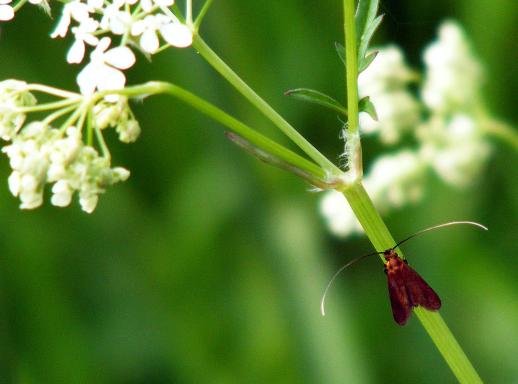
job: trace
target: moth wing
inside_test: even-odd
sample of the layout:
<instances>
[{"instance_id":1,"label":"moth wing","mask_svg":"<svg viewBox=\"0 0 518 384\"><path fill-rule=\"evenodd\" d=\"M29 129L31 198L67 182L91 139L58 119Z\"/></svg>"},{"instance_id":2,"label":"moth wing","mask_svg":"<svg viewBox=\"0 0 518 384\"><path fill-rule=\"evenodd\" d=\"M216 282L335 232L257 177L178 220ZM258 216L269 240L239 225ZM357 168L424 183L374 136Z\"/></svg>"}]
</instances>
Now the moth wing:
<instances>
[{"instance_id":1,"label":"moth wing","mask_svg":"<svg viewBox=\"0 0 518 384\"><path fill-rule=\"evenodd\" d=\"M394 320L401 326L405 325L410 315L411 311L411 303L408 296L407 291L405 287L404 282L399 273L389 272L387 276L388 278L388 288L392 311Z\"/></svg>"},{"instance_id":2,"label":"moth wing","mask_svg":"<svg viewBox=\"0 0 518 384\"><path fill-rule=\"evenodd\" d=\"M438 310L441 306L441 300L437 294L424 280L418 273L408 266L407 265L404 272L405 276L404 280L407 292L411 306L417 306L419 305L429 310Z\"/></svg>"}]
</instances>

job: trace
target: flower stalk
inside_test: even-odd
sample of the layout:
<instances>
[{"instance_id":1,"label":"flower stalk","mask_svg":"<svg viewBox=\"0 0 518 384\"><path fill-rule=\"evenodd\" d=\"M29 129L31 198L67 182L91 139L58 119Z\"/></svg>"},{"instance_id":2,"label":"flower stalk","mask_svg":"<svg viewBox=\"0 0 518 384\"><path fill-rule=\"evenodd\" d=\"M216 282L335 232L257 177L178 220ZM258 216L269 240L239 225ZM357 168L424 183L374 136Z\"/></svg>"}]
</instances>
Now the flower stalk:
<instances>
[{"instance_id":1,"label":"flower stalk","mask_svg":"<svg viewBox=\"0 0 518 384\"><path fill-rule=\"evenodd\" d=\"M249 86L211 49L199 35L194 37L193 46L208 63L233 86L253 105L261 112L278 128L287 136L304 152L312 159L323 168L325 172L331 175L338 176L343 173L339 168L328 159L311 144L276 111Z\"/></svg>"},{"instance_id":2,"label":"flower stalk","mask_svg":"<svg viewBox=\"0 0 518 384\"><path fill-rule=\"evenodd\" d=\"M348 163L348 171L349 177L353 182L360 179L363 174L362 155L359 128L359 107L358 86L357 82L358 76L358 52L356 30L356 26L354 14L355 10L355 0L344 0L344 23L346 64L346 82L347 98L348 120L345 137L346 141L346 149L344 154ZM347 21L352 20L352 22Z\"/></svg>"},{"instance_id":3,"label":"flower stalk","mask_svg":"<svg viewBox=\"0 0 518 384\"><path fill-rule=\"evenodd\" d=\"M460 383L482 383L481 379L439 313L418 308L414 310L416 315ZM362 226L366 234L376 250L381 252L394 246L395 242L387 227L377 211L361 182L358 181L342 192L349 203L356 217ZM358 95L357 88L358 66L356 52L357 41L355 35L354 0L344 0L344 25L346 40L346 70L349 119L348 129L354 134L358 132ZM399 256L404 257L399 249Z\"/></svg>"},{"instance_id":4,"label":"flower stalk","mask_svg":"<svg viewBox=\"0 0 518 384\"><path fill-rule=\"evenodd\" d=\"M172 95L185 102L244 138L255 146L266 152L271 154L319 179L324 180L328 178L327 173L314 163L310 161L259 133L245 124L206 101L190 92L183 89L175 85L165 82L148 82L148 83L119 90L115 93L130 97L163 93ZM105 94L113 94L113 91L106 91ZM99 93L100 98L105 93Z\"/></svg>"}]
</instances>

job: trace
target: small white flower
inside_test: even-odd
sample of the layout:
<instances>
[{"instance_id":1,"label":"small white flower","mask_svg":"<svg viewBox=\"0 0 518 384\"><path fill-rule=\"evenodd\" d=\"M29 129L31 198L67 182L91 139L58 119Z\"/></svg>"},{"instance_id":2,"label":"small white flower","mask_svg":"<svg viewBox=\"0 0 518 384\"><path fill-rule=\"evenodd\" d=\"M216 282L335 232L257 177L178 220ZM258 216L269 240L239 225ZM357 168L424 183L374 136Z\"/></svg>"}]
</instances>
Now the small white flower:
<instances>
[{"instance_id":1,"label":"small white flower","mask_svg":"<svg viewBox=\"0 0 518 384\"><path fill-rule=\"evenodd\" d=\"M395 154L382 156L375 161L367 176L364 180L364 184L366 189L376 205L386 207L390 206L395 207L399 207L407 203L412 203L418 201L421 197L423 193L423 182L426 175L426 170L427 164L420 156L420 154L409 150L404 150Z\"/></svg>"},{"instance_id":2,"label":"small white flower","mask_svg":"<svg viewBox=\"0 0 518 384\"><path fill-rule=\"evenodd\" d=\"M0 137L5 140L9 140L17 133L24 123L26 117L25 113L20 112L19 108L24 107L32 106L36 104L36 98L29 92L27 83L15 80L7 80L0 82Z\"/></svg>"},{"instance_id":3,"label":"small white flower","mask_svg":"<svg viewBox=\"0 0 518 384\"><path fill-rule=\"evenodd\" d=\"M165 41L169 44L175 47L179 48L183 48L191 46L193 41L193 32L185 25L176 21L163 25L160 29L160 32Z\"/></svg>"},{"instance_id":4,"label":"small white flower","mask_svg":"<svg viewBox=\"0 0 518 384\"><path fill-rule=\"evenodd\" d=\"M385 93L394 89L398 90L404 87L416 77L412 70L407 66L404 60L403 54L400 48L395 46L388 46L379 49L376 57L372 63L358 76L358 85L360 97L371 96Z\"/></svg>"},{"instance_id":5,"label":"small white flower","mask_svg":"<svg viewBox=\"0 0 518 384\"><path fill-rule=\"evenodd\" d=\"M442 113L446 113L468 108L478 101L480 90L483 80L483 76L481 66L474 56L461 28L455 22L446 22L440 27L438 40L430 45L425 51L424 58L426 69L426 75L422 93L422 97L426 105L431 109Z\"/></svg>"},{"instance_id":6,"label":"small white flower","mask_svg":"<svg viewBox=\"0 0 518 384\"><path fill-rule=\"evenodd\" d=\"M160 15L148 15L143 19L136 22L132 25L131 32L132 36L140 36L139 44L143 51L150 53L154 53L158 49L160 44L157 32L161 26L170 21L165 15L158 14Z\"/></svg>"},{"instance_id":7,"label":"small white flower","mask_svg":"<svg viewBox=\"0 0 518 384\"><path fill-rule=\"evenodd\" d=\"M1 0L0 3L0 21L8 21L13 19L15 15L14 8L9 4L13 1L11 0Z\"/></svg>"},{"instance_id":8,"label":"small white flower","mask_svg":"<svg viewBox=\"0 0 518 384\"><path fill-rule=\"evenodd\" d=\"M80 192L80 200L79 200L82 210L86 212L87 213L92 213L95 209L97 205L98 201L98 195L94 193L91 194L87 192Z\"/></svg>"},{"instance_id":9,"label":"small white flower","mask_svg":"<svg viewBox=\"0 0 518 384\"><path fill-rule=\"evenodd\" d=\"M91 18L87 18L82 21L79 26L71 28L75 38L75 41L69 50L67 56L67 62L76 64L81 63L84 57L85 52L86 48L86 44L91 46L95 46L98 44L99 40L94 34L99 27L99 22Z\"/></svg>"},{"instance_id":10,"label":"small white flower","mask_svg":"<svg viewBox=\"0 0 518 384\"><path fill-rule=\"evenodd\" d=\"M91 10L88 5L84 3L79 0L75 0L65 4L63 8L62 15L58 24L54 30L51 35L52 38L60 37L64 37L67 35L69 27L73 19L74 21L81 22L89 18L89 11Z\"/></svg>"},{"instance_id":11,"label":"small white flower","mask_svg":"<svg viewBox=\"0 0 518 384\"><path fill-rule=\"evenodd\" d=\"M123 88L126 80L122 70L130 68L135 62L135 57L132 51L128 48L124 46L108 49L111 42L110 38L104 37L99 42L97 46L90 56L90 63L86 65L76 78L82 94L88 95L92 94L97 90L114 90Z\"/></svg>"},{"instance_id":12,"label":"small white flower","mask_svg":"<svg viewBox=\"0 0 518 384\"><path fill-rule=\"evenodd\" d=\"M103 16L100 23L101 28L110 30L113 34L118 35L123 35L130 30L133 22L132 14L126 10L121 10L121 8L124 4L124 2L118 1L111 4L105 7L103 11Z\"/></svg>"},{"instance_id":13,"label":"small white flower","mask_svg":"<svg viewBox=\"0 0 518 384\"><path fill-rule=\"evenodd\" d=\"M119 140L125 143L130 143L136 141L139 136L140 136L141 130L140 126L137 120L131 119L125 123L117 125L116 130L119 135Z\"/></svg>"},{"instance_id":14,"label":"small white flower","mask_svg":"<svg viewBox=\"0 0 518 384\"><path fill-rule=\"evenodd\" d=\"M466 114L457 114L447 123L437 117L428 124L420 128L419 132L423 145L421 149L422 156L426 159L441 178L449 184L459 187L463 187L470 184L480 172L491 151L490 145L484 139L478 128L475 120Z\"/></svg>"},{"instance_id":15,"label":"small white flower","mask_svg":"<svg viewBox=\"0 0 518 384\"><path fill-rule=\"evenodd\" d=\"M70 186L67 180L59 180L53 185L52 190L53 195L51 199L51 204L59 207L65 207L69 205L72 199L73 190Z\"/></svg>"}]
</instances>

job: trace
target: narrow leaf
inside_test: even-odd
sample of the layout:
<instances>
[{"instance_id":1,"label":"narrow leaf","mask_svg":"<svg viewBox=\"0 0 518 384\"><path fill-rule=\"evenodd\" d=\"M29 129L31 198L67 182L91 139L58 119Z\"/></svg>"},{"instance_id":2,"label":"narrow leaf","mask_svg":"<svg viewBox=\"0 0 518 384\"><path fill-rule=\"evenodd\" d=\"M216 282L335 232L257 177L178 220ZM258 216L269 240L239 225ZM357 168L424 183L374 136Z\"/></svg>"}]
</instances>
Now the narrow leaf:
<instances>
[{"instance_id":1,"label":"narrow leaf","mask_svg":"<svg viewBox=\"0 0 518 384\"><path fill-rule=\"evenodd\" d=\"M334 180L326 181L280 158L256 146L242 137L232 132L227 131L224 135L235 144L253 156L265 163L284 170L296 175L300 177L316 187L322 189L334 189L338 184L340 180Z\"/></svg>"},{"instance_id":2,"label":"narrow leaf","mask_svg":"<svg viewBox=\"0 0 518 384\"><path fill-rule=\"evenodd\" d=\"M359 0L358 3L355 16L356 33L357 41L357 45L359 46L367 20L368 11L369 11L370 0Z\"/></svg>"},{"instance_id":3,"label":"narrow leaf","mask_svg":"<svg viewBox=\"0 0 518 384\"><path fill-rule=\"evenodd\" d=\"M297 89L289 90L284 93L285 96L291 96L301 100L309 102L323 106L333 110L347 116L347 110L337 101L331 97L318 91L310 89L304 88L299 88Z\"/></svg>"},{"instance_id":4,"label":"narrow leaf","mask_svg":"<svg viewBox=\"0 0 518 384\"><path fill-rule=\"evenodd\" d=\"M375 19L378 12L379 2L379 0L371 0L369 5L368 12L366 20L366 26L371 23Z\"/></svg>"},{"instance_id":5,"label":"narrow leaf","mask_svg":"<svg viewBox=\"0 0 518 384\"><path fill-rule=\"evenodd\" d=\"M346 64L345 47L341 44L337 42L335 42L335 48L338 55L345 66Z\"/></svg>"},{"instance_id":6,"label":"narrow leaf","mask_svg":"<svg viewBox=\"0 0 518 384\"><path fill-rule=\"evenodd\" d=\"M359 59L359 73L363 72L372 62L376 57L379 52L380 51L372 51L364 57Z\"/></svg>"},{"instance_id":7,"label":"narrow leaf","mask_svg":"<svg viewBox=\"0 0 518 384\"><path fill-rule=\"evenodd\" d=\"M376 110L374 104L370 100L369 96L366 96L359 101L359 111L362 112L368 113L374 120L378 121L378 118Z\"/></svg>"},{"instance_id":8,"label":"narrow leaf","mask_svg":"<svg viewBox=\"0 0 518 384\"><path fill-rule=\"evenodd\" d=\"M358 58L364 58L368 48L373 35L381 23L383 19L383 15L380 15L367 25L361 39L361 42L358 51Z\"/></svg>"},{"instance_id":9,"label":"narrow leaf","mask_svg":"<svg viewBox=\"0 0 518 384\"><path fill-rule=\"evenodd\" d=\"M359 0L355 16L355 20L357 35L357 43L359 47L361 40L366 28L374 19L378 11L379 4L379 0Z\"/></svg>"}]
</instances>

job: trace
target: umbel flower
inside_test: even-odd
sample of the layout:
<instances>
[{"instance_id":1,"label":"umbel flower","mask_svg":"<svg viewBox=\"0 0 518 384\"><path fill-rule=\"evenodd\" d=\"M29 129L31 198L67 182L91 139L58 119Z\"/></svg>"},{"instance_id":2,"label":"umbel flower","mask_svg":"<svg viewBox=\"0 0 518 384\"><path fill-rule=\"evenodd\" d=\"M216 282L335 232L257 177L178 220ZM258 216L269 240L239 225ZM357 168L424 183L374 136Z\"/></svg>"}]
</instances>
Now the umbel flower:
<instances>
[{"instance_id":1,"label":"umbel flower","mask_svg":"<svg viewBox=\"0 0 518 384\"><path fill-rule=\"evenodd\" d=\"M8 80L6 81L0 82L0 137L4 140L9 140L15 135L25 122L26 115L19 108L34 106L36 103L36 98L29 92L27 84L25 82L14 80Z\"/></svg>"},{"instance_id":2,"label":"umbel flower","mask_svg":"<svg viewBox=\"0 0 518 384\"><path fill-rule=\"evenodd\" d=\"M425 71L422 77L424 81L419 93L420 99L410 91L409 84L419 77L405 65L402 51L394 46L379 49L379 53L373 62L359 77L359 94L363 97L368 95L375 106L378 117L378 122L365 113L360 113L360 129L363 134L377 135L383 143L394 145L406 134L412 134L417 145L411 149L406 148L377 158L364 179L364 185L377 208L382 212L416 202L422 197L427 176L432 169L443 182L455 187L466 187L479 175L491 152L480 117L484 109L481 102L482 68L472 51L463 31L456 23L449 21L440 26L438 39L424 50ZM363 232L360 226L342 194L332 191L325 193L321 205L321 211L332 232L341 236Z\"/></svg>"},{"instance_id":3,"label":"umbel flower","mask_svg":"<svg viewBox=\"0 0 518 384\"><path fill-rule=\"evenodd\" d=\"M109 128L115 128L122 142L134 142L140 134L140 127L129 107L126 97L118 97L114 103L99 96L96 104L95 95L87 97L13 80L0 82L0 128L3 139L10 142L1 151L7 155L12 171L8 179L9 191L21 200L21 209L32 209L43 205L46 186L50 185L52 196L50 201L54 206L64 207L70 204L74 194L78 194L78 199L82 209L91 214L97 205L99 196L108 187L129 177L129 171L120 167L111 167L111 160L102 136L102 131ZM38 112L47 104L49 110L60 103L38 104L31 92L31 88L53 94L61 94L69 99L56 112L49 114L46 119L25 124L26 114L38 108ZM102 154L90 143L84 143L83 130L95 131ZM52 126L53 121L64 116L68 111L70 115L60 127ZM87 114L92 117L86 119Z\"/></svg>"},{"instance_id":4,"label":"umbel flower","mask_svg":"<svg viewBox=\"0 0 518 384\"><path fill-rule=\"evenodd\" d=\"M58 23L50 36L54 38L64 38L71 35L74 40L70 47L66 56L67 63L80 65L87 58L91 59L78 75L77 81L82 93L86 95L92 94L96 89L122 89L127 82L123 71L132 67L136 61L134 50L139 50L147 56L158 52L169 46L180 48L189 47L193 41L193 27L181 22L169 8L174 5L175 0L70 0L63 5ZM12 5L12 0L0 0L0 21L8 21L15 17L15 9ZM49 7L46 0L28 0L33 4L38 4L48 11ZM25 1L21 1L17 5L18 9Z\"/></svg>"},{"instance_id":5,"label":"umbel flower","mask_svg":"<svg viewBox=\"0 0 518 384\"><path fill-rule=\"evenodd\" d=\"M126 79L123 71L132 67L137 60L131 48L136 48L147 54L156 53L161 47L161 38L165 43L175 47L187 47L191 45L193 40L193 34L190 28L181 22L168 8L174 4L174 0L115 0L111 1L89 0L72 0L64 5L61 17L51 37L65 37L71 33L75 39L67 54L67 61L72 64L79 64L83 62L88 48L94 49L90 55L90 61L78 75L77 80L80 89L83 94L90 94L97 89L122 89L125 85ZM115 36L120 42L112 45L112 40ZM112 34L112 38L105 35Z\"/></svg>"}]
</instances>

